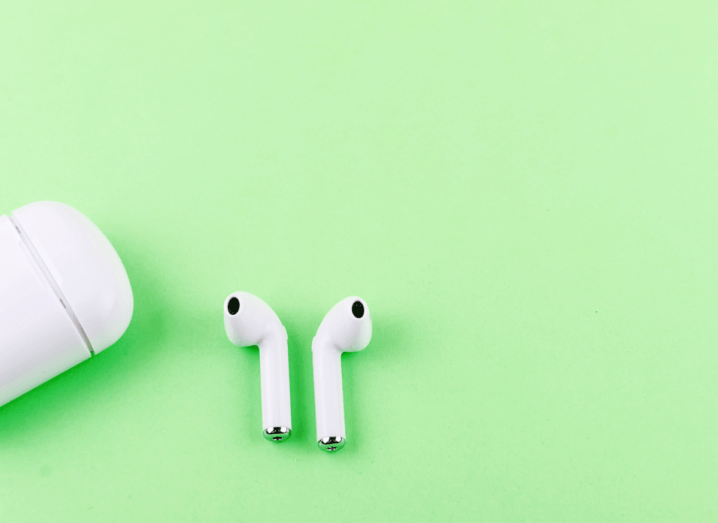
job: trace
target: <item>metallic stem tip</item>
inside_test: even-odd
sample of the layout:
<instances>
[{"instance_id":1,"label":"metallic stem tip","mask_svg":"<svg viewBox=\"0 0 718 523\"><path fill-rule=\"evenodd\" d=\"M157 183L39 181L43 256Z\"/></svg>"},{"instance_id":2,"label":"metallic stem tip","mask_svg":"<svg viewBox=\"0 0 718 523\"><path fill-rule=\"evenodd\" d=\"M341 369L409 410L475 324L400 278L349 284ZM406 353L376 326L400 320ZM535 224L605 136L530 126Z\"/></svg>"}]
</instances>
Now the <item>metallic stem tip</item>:
<instances>
[{"instance_id":1,"label":"metallic stem tip","mask_svg":"<svg viewBox=\"0 0 718 523\"><path fill-rule=\"evenodd\" d=\"M265 438L269 441L280 442L287 440L291 435L291 428L285 427L270 427L272 428L265 429L263 433Z\"/></svg>"},{"instance_id":2,"label":"metallic stem tip","mask_svg":"<svg viewBox=\"0 0 718 523\"><path fill-rule=\"evenodd\" d=\"M332 452L340 450L345 446L346 439L338 436L329 437L323 438L318 441L318 447L322 450L328 452Z\"/></svg>"}]
</instances>

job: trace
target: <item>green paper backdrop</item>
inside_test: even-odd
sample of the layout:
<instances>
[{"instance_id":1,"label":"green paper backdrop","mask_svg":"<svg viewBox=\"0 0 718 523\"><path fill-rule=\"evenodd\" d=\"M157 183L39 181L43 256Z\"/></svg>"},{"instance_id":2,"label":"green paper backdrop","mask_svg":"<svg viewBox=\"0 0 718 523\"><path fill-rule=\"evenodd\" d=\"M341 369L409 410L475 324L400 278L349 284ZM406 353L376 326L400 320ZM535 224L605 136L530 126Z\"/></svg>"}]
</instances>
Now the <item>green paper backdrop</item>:
<instances>
[{"instance_id":1,"label":"green paper backdrop","mask_svg":"<svg viewBox=\"0 0 718 523\"><path fill-rule=\"evenodd\" d=\"M0 4L0 212L42 199L62 201L83 211L108 235L126 265L136 298L134 318L125 336L113 347L0 409L0 522L312 521L711 522L718 520L718 232L718 4L714 1L388 2L119 2L6 0ZM272 306L288 330L294 436L281 446L262 439L258 350L231 346L222 327L222 300L235 289L253 292ZM375 332L368 349L343 357L348 445L331 456L316 450L311 341L323 316L337 301L354 293L368 300Z\"/></svg>"}]
</instances>

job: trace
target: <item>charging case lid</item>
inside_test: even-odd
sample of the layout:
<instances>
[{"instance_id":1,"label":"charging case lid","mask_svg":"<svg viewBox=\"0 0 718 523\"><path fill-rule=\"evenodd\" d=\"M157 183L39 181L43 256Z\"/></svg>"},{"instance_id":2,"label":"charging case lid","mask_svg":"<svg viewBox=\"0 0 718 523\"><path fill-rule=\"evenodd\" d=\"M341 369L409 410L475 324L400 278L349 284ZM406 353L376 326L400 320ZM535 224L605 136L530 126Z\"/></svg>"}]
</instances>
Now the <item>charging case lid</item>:
<instances>
[{"instance_id":1,"label":"charging case lid","mask_svg":"<svg viewBox=\"0 0 718 523\"><path fill-rule=\"evenodd\" d=\"M126 271L117 253L107 238L88 218L74 208L58 202L43 201L29 204L13 211L13 219L21 227L64 295L96 353L101 351L115 343L127 329L133 313L133 295Z\"/></svg>"}]
</instances>

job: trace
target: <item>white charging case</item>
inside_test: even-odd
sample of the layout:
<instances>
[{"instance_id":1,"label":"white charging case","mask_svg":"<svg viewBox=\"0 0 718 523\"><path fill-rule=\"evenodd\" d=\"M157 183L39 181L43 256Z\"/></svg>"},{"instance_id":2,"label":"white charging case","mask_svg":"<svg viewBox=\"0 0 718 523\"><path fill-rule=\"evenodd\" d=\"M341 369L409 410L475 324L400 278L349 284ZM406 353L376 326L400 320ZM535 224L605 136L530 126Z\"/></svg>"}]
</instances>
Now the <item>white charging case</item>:
<instances>
[{"instance_id":1,"label":"white charging case","mask_svg":"<svg viewBox=\"0 0 718 523\"><path fill-rule=\"evenodd\" d=\"M16 210L10 216L0 215L0 406L19 396L114 344L127 329L133 313L133 296L126 270L112 245L99 229L79 211L62 203L45 201L28 204Z\"/></svg>"}]
</instances>

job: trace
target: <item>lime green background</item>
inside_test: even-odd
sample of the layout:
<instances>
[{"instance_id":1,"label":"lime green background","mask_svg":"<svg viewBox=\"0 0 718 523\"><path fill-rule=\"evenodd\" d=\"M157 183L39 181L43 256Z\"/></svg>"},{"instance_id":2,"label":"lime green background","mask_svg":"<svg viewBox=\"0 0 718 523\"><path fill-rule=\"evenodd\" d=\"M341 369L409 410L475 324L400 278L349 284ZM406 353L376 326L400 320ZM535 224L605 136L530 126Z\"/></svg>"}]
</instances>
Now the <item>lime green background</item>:
<instances>
[{"instance_id":1,"label":"lime green background","mask_svg":"<svg viewBox=\"0 0 718 523\"><path fill-rule=\"evenodd\" d=\"M2 2L0 8L0 208L4 212L43 198L78 207L106 233L124 260L137 304L128 333L112 348L0 409L0 521L547 521L718 521L718 247L718 9L715 2L386 2L359 2L112 2ZM262 440L258 353L229 344L222 325L222 300L235 289L253 292L272 305L288 330L294 435L285 445ZM348 446L337 455L324 455L315 447L311 339L329 307L352 293L368 300L374 321L374 339L365 351L343 357Z\"/></svg>"}]
</instances>

